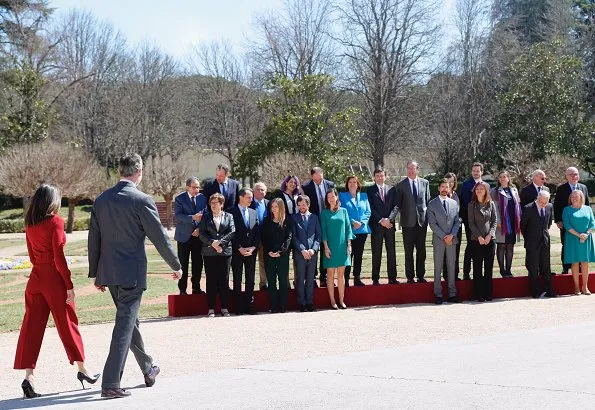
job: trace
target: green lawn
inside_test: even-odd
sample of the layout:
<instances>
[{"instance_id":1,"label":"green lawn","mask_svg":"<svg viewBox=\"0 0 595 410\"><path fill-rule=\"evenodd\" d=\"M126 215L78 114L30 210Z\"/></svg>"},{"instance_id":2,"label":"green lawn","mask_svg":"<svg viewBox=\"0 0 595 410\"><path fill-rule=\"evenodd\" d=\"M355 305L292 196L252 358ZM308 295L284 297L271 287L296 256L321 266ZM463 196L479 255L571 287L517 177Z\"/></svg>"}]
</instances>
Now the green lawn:
<instances>
[{"instance_id":1,"label":"green lawn","mask_svg":"<svg viewBox=\"0 0 595 410\"><path fill-rule=\"evenodd\" d=\"M16 272L0 271L0 303L10 303L0 305L0 332L14 331L19 329L24 311L24 307L21 301L26 283L22 281L8 285L17 278L22 278L29 273L25 271ZM167 276L172 270L164 263L153 246L148 242L147 247L148 271L148 289L143 297L144 301L160 297L177 292L176 283ZM93 291L89 294L77 296L77 311L81 324L108 322L113 320L114 310L111 299L108 294ZM144 304L140 311L141 318L167 317L168 312L166 303ZM86 239L66 244L66 256L75 256L77 263L85 262L86 251ZM524 265L524 257L525 253L522 243L518 243L515 247L515 256L513 262L513 274L518 275L527 275ZM91 281L87 277L87 268L82 267L72 269L75 291L89 285ZM397 233L397 269L399 278L404 278L404 254L401 234ZM363 269L363 279L371 280L371 257L370 242L368 238L364 254ZM431 233L427 238L426 277L431 280L433 276L433 252L431 244ZM555 246L551 256L553 272L559 272L561 268L559 246ZM386 282L385 264L383 260L381 276ZM560 237L553 235L552 244L560 244ZM494 277L499 277L497 261L494 266ZM461 265L466 240L462 240ZM3 245L4 241L0 239L0 249Z\"/></svg>"}]
</instances>

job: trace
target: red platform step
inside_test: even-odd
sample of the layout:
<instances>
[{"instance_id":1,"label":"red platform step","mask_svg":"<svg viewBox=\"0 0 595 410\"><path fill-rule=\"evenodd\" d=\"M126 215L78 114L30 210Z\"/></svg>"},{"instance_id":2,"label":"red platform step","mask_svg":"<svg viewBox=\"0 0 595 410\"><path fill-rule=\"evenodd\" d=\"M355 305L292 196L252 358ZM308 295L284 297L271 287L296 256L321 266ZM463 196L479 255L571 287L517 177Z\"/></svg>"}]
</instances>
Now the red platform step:
<instances>
[{"instance_id":1,"label":"red platform step","mask_svg":"<svg viewBox=\"0 0 595 410\"><path fill-rule=\"evenodd\" d=\"M346 287L345 303L350 307L421 303L434 303L433 282L428 283L404 284L393 285L385 284L377 286L369 285L362 287ZM206 315L208 310L206 294L199 295L168 295L168 302L169 316L176 317ZM493 295L495 299L504 298L530 297L529 282L528 277L493 278ZM559 295L567 295L575 292L571 274L566 275L556 275L552 278L555 292ZM254 291L254 309L259 312L269 312L269 297L267 291ZM457 281L457 295L462 301L473 300L472 281ZM317 309L329 309L328 293L326 288L314 288L314 304ZM289 291L287 310L298 310L295 289ZM591 273L589 277L589 287L595 290L595 273ZM233 295L230 293L230 311L234 313ZM442 282L443 294L448 295L446 282ZM335 294L338 301L338 295L335 287ZM220 308L218 304L216 312Z\"/></svg>"}]
</instances>

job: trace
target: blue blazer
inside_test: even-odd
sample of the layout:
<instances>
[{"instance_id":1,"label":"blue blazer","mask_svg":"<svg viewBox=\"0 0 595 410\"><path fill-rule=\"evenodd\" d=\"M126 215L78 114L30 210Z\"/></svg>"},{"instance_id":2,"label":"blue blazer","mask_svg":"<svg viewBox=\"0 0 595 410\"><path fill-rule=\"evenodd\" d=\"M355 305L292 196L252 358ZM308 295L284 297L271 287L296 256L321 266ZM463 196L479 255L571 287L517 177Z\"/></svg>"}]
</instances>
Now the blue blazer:
<instances>
[{"instance_id":1,"label":"blue blazer","mask_svg":"<svg viewBox=\"0 0 595 410\"><path fill-rule=\"evenodd\" d=\"M176 221L176 226L174 239L179 242L184 243L188 242L191 238L191 235L194 230L198 228L199 222L193 221L191 216L198 212L204 212L207 205L206 197L200 193L195 197L196 203L196 211L195 211L188 193L185 191L176 196L174 206Z\"/></svg>"},{"instance_id":2,"label":"blue blazer","mask_svg":"<svg viewBox=\"0 0 595 410\"><path fill-rule=\"evenodd\" d=\"M356 196L355 205L349 192L341 192L339 195L339 199L341 206L347 210L350 222L357 221L362 223L362 226L356 230L352 229L353 234L368 234L372 232L369 226L369 220L371 216L371 207L366 193L358 192Z\"/></svg>"},{"instance_id":3,"label":"blue blazer","mask_svg":"<svg viewBox=\"0 0 595 410\"><path fill-rule=\"evenodd\" d=\"M308 218L307 228L300 213L298 213L291 215L292 220L293 242L296 258L303 258L300 251L312 249L316 252L318 252L320 248L321 236L321 228L318 216L311 213Z\"/></svg>"}]
</instances>

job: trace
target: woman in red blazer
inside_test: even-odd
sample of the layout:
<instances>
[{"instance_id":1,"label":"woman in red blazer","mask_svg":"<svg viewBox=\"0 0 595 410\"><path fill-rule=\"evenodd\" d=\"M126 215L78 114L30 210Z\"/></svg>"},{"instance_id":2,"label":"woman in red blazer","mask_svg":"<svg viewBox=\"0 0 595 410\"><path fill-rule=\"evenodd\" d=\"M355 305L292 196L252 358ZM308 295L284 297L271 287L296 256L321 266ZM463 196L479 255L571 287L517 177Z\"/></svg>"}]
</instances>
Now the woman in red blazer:
<instances>
[{"instance_id":1,"label":"woman in red blazer","mask_svg":"<svg viewBox=\"0 0 595 410\"><path fill-rule=\"evenodd\" d=\"M25 217L25 228L28 253L33 267L25 291L25 313L20 332L14 364L14 369L25 369L26 375L21 387L26 398L39 397L32 385L33 375L50 311L71 365L76 362L78 368L77 379L81 382L95 383L100 375L89 376L84 363L84 351L82 339L79 330L74 301L75 296L72 283L63 250L66 240L64 229L64 221L58 214L61 202L61 193L56 187L44 184L37 189Z\"/></svg>"}]
</instances>

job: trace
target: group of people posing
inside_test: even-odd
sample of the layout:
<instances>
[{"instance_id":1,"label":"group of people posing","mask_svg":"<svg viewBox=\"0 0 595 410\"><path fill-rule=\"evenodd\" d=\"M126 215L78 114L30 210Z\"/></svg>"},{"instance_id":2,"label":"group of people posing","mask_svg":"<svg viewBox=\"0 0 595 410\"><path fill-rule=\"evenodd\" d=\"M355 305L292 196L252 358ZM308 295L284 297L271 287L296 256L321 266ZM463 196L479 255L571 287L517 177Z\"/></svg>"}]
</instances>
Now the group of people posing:
<instances>
[{"instance_id":1,"label":"group of people posing","mask_svg":"<svg viewBox=\"0 0 595 410\"><path fill-rule=\"evenodd\" d=\"M395 220L397 216L402 230L407 283L425 283L426 241L428 224L431 228L434 260L434 291L437 305L443 303L441 276L448 282L448 302L457 303L455 280L459 280L459 257L463 230L467 239L463 265L463 279L470 279L473 266L473 285L476 301L492 300L492 274L495 254L503 278L512 277L514 246L521 234L525 238L526 261L533 297L556 297L551 285L550 242L549 229L554 221L561 228L563 273L572 268L576 293L590 294L587 284L588 263L595 258L595 250L591 232L595 227L586 186L580 183L577 169L571 166L566 173L568 182L558 186L552 206L544 172L537 169L532 175L532 182L518 192L507 171L499 172L495 188L482 180L483 166L479 163L473 164L470 177L458 191L456 174L447 173L439 185L439 195L431 200L428 180L418 176L419 166L414 160L406 164L407 177L393 186L387 184L385 170L374 169L374 184L364 190L358 176L349 176L345 182L345 191L338 193L334 183L324 178L323 170L317 166L311 169L311 180L302 186L296 175L289 175L281 181L278 197L266 200L267 187L260 181L252 188L240 188L239 183L229 177L229 166L218 164L215 178L206 184L201 193L199 179L192 177L187 180L185 193L176 196L175 209L177 223L175 237L183 273L178 285L181 294L187 294L189 258L192 258L192 293L201 293L200 280L204 262L209 317L214 317L217 293L221 300L221 315L228 317L230 292L234 295L235 314L254 314L253 301L257 261L259 267L260 289L269 289L271 312L285 312L287 304L290 259L295 273L294 283L300 311L313 311L313 288L319 285L328 289L330 305L333 309L346 309L345 289L353 272L353 286L364 286L361 276L362 259L367 236L371 235L372 265L372 285L379 285L384 243L388 284L398 284L395 243ZM233 275L233 290L228 285L230 267ZM339 301L335 300L335 277L337 281ZM544 288L539 287L538 276L543 276ZM582 287L578 285L580 271L583 275Z\"/></svg>"},{"instance_id":2,"label":"group of people posing","mask_svg":"<svg viewBox=\"0 0 595 410\"><path fill-rule=\"evenodd\" d=\"M595 247L592 236L595 223L586 186L580 183L578 170L572 166L566 171L567 182L557 187L553 206L543 170L533 172L531 183L518 192L506 171L500 172L494 189L482 180L483 166L473 163L471 178L462 184L459 197L456 176L449 172L439 184L439 195L431 200L428 181L418 176L418 164L414 161L407 162L407 177L394 186L387 185L383 169L374 170L374 182L364 193L358 176L349 176L345 182L345 192L338 193L333 182L324 179L322 168L311 168L311 180L302 186L295 175L283 179L279 197L266 200L267 186L257 182L253 189L243 188L229 176L229 166L218 165L215 178L202 189L197 178L188 178L185 192L175 198L177 256L160 221L155 201L137 188L143 176L143 161L137 153L123 156L119 163L120 181L97 197L92 208L88 242L89 275L98 291L108 292L117 308L112 338L103 372L101 396L108 399L131 396L120 384L128 352L132 351L148 388L154 385L160 369L145 350L137 313L147 284L146 237L150 240L172 270L181 294L187 293L189 259L192 259L192 293L201 293L200 278L204 264L209 316L215 316L216 299L219 294L222 315L229 316L229 272L232 268L236 314L255 313L252 304L257 259L259 264L260 288L269 290L272 312L283 312L287 307L290 259L293 264L298 301L302 311L313 311L313 292L317 276L322 287L327 286L332 309L346 309L345 290L353 271L353 285L364 286L361 276L362 258L367 236L371 235L373 285L380 285L380 271L384 242L389 284L398 284L395 251L395 219L399 214L405 254L405 273L408 283L425 283L426 231L431 226L434 261L434 288L437 304L443 304L441 274L448 283L448 301L458 303L455 284L459 273L459 256L463 224L467 239L463 267L463 279L470 279L472 263L475 296L478 301L492 300L492 269L496 253L502 277L511 277L514 243L523 234L532 297L552 296L549 228L554 221L561 230L563 273L572 270L576 294L588 294L588 263L595 259ZM44 183L36 190L25 217L27 248L33 267L25 291L25 310L13 366L26 371L21 387L26 398L39 397L34 387L34 372L50 312L71 364L78 364L77 381L94 384L101 375L88 372L75 307L75 292L63 251L66 240L63 220L58 214L62 197L58 188ZM339 301L335 299L334 280L337 279ZM544 289L537 284L539 274L544 278Z\"/></svg>"}]
</instances>

